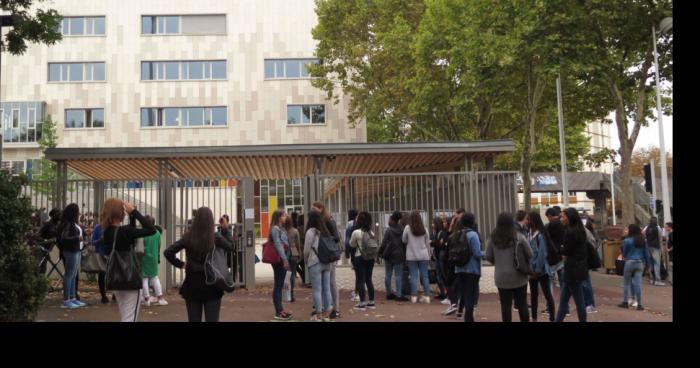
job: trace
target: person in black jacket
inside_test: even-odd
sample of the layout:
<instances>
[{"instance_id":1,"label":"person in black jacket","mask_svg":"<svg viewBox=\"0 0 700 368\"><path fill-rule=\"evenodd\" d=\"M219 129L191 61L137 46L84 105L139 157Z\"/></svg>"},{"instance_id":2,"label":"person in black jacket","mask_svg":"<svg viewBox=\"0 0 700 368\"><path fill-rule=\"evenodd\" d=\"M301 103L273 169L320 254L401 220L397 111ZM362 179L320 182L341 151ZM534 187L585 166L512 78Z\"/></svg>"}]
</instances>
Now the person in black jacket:
<instances>
[{"instance_id":1,"label":"person in black jacket","mask_svg":"<svg viewBox=\"0 0 700 368\"><path fill-rule=\"evenodd\" d=\"M587 259L587 238L584 226L576 209L572 208L568 208L562 213L561 222L565 226L564 245L562 251L564 263L564 275L565 285L561 288L560 305L556 320L558 322L562 322L566 315L569 300L573 295L576 306L579 322L586 322L587 315L583 291L583 283L586 279L588 274Z\"/></svg>"},{"instance_id":2,"label":"person in black jacket","mask_svg":"<svg viewBox=\"0 0 700 368\"><path fill-rule=\"evenodd\" d=\"M447 243L449 236L447 229L448 221L444 215L440 218L435 218L432 225L431 238L431 246L433 249L433 257L435 262L437 281L439 292L437 299L444 300L447 296L447 286L445 273L446 265L446 257Z\"/></svg>"},{"instance_id":3,"label":"person in black jacket","mask_svg":"<svg viewBox=\"0 0 700 368\"><path fill-rule=\"evenodd\" d=\"M62 308L73 309L86 306L86 304L76 299L77 291L77 280L79 273L81 250L83 246L83 229L78 225L79 213L79 208L77 204L71 203L63 210L60 222L56 230L57 240L57 245L61 253L65 271L63 283L64 289L64 300Z\"/></svg>"},{"instance_id":4,"label":"person in black jacket","mask_svg":"<svg viewBox=\"0 0 700 368\"><path fill-rule=\"evenodd\" d=\"M403 271L406 255L406 250L405 245L402 240L403 228L399 225L402 215L400 211L394 211L389 219L388 227L385 231L381 246L378 251L379 256L384 259L385 267L385 280L386 296L387 300L408 301L409 299L402 295L402 283ZM391 291L391 287L392 271L396 278L396 295Z\"/></svg>"},{"instance_id":5,"label":"person in black jacket","mask_svg":"<svg viewBox=\"0 0 700 368\"><path fill-rule=\"evenodd\" d=\"M58 237L57 228L60 222L61 212L58 208L53 208L49 213L50 220L44 223L39 231L39 236L42 241L41 245L43 249L42 252L43 257L39 268L42 275L46 273L46 265L49 259L48 253L50 253L54 246Z\"/></svg>"},{"instance_id":6,"label":"person in black jacket","mask_svg":"<svg viewBox=\"0 0 700 368\"><path fill-rule=\"evenodd\" d=\"M101 226L103 230L103 238L104 242L103 246L105 255L111 256L113 251L126 252L133 252L136 239L150 236L156 233L156 228L142 216L133 204L124 202L116 198L110 198L105 201L101 218ZM142 285L140 281L134 289L126 290L112 290L116 297L122 322L136 322L141 304ZM131 222L136 220L141 224L142 228L122 224L127 213ZM108 279L107 288L110 288Z\"/></svg>"},{"instance_id":7,"label":"person in black jacket","mask_svg":"<svg viewBox=\"0 0 700 368\"><path fill-rule=\"evenodd\" d=\"M202 312L204 312L206 322L218 322L223 291L214 285L205 285L204 263L207 255L216 247L222 248L228 251L233 251L231 233L225 220L221 227L221 232L215 233L214 224L214 218L211 210L207 207L198 208L190 227L180 240L169 246L164 253L165 258L177 268L185 268L186 272L185 279L179 292L185 300L189 322L202 322ZM184 248L186 253L186 262L181 261L176 255Z\"/></svg>"}]
</instances>

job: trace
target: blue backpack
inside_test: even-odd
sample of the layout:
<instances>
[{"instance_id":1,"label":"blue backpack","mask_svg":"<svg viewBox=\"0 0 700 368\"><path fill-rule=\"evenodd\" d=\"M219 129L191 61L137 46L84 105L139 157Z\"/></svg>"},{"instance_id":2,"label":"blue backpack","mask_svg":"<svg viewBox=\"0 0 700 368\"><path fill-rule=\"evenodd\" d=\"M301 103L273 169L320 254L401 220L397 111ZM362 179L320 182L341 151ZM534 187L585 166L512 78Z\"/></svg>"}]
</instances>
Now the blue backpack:
<instances>
[{"instance_id":1,"label":"blue backpack","mask_svg":"<svg viewBox=\"0 0 700 368\"><path fill-rule=\"evenodd\" d=\"M319 234L318 251L314 250L318 258L321 263L327 264L338 261L340 259L341 251L340 243L335 241L331 235L327 235Z\"/></svg>"}]
</instances>

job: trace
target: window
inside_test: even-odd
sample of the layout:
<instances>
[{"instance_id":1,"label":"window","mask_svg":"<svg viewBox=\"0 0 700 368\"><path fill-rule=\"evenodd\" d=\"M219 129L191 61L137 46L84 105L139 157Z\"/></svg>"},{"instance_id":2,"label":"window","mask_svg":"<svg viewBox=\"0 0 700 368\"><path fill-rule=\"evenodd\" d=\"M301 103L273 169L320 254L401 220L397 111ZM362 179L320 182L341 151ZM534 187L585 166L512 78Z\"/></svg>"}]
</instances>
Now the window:
<instances>
[{"instance_id":1,"label":"window","mask_svg":"<svg viewBox=\"0 0 700 368\"><path fill-rule=\"evenodd\" d=\"M325 124L325 105L288 105L288 124L291 125Z\"/></svg>"},{"instance_id":2,"label":"window","mask_svg":"<svg viewBox=\"0 0 700 368\"><path fill-rule=\"evenodd\" d=\"M65 109L65 123L64 125L66 129L77 128L104 128L104 109Z\"/></svg>"},{"instance_id":3,"label":"window","mask_svg":"<svg viewBox=\"0 0 700 368\"><path fill-rule=\"evenodd\" d=\"M0 169L2 169L9 170L12 175L18 175L21 173L25 173L25 166L26 162L24 161L2 161L0 165Z\"/></svg>"},{"instance_id":4,"label":"window","mask_svg":"<svg viewBox=\"0 0 700 368\"><path fill-rule=\"evenodd\" d=\"M0 135L2 135L3 142L12 143L29 143L36 142L41 139L41 134L43 114L43 102L2 102L0 105Z\"/></svg>"},{"instance_id":5,"label":"window","mask_svg":"<svg viewBox=\"0 0 700 368\"><path fill-rule=\"evenodd\" d=\"M105 81L105 62L98 62L96 63L49 63L48 68L48 78L49 82L75 82L98 81Z\"/></svg>"},{"instance_id":6,"label":"window","mask_svg":"<svg viewBox=\"0 0 700 368\"><path fill-rule=\"evenodd\" d=\"M63 36L101 36L105 35L105 16L99 16L97 17L64 17L61 22L59 29Z\"/></svg>"},{"instance_id":7,"label":"window","mask_svg":"<svg viewBox=\"0 0 700 368\"><path fill-rule=\"evenodd\" d=\"M308 78L310 77L308 69L308 66L312 64L318 64L318 59L265 59L265 79L281 79Z\"/></svg>"},{"instance_id":8,"label":"window","mask_svg":"<svg viewBox=\"0 0 700 368\"><path fill-rule=\"evenodd\" d=\"M225 80L227 76L226 73L227 63L224 59L223 61L170 61L166 62L150 61L143 61L141 64L141 70L142 80Z\"/></svg>"},{"instance_id":9,"label":"window","mask_svg":"<svg viewBox=\"0 0 700 368\"><path fill-rule=\"evenodd\" d=\"M227 107L171 107L169 108L141 108L141 127L193 127L216 126L227 126Z\"/></svg>"},{"instance_id":10,"label":"window","mask_svg":"<svg viewBox=\"0 0 700 368\"><path fill-rule=\"evenodd\" d=\"M219 15L167 15L169 16L148 15L142 16L141 30L142 34L161 35L196 35L219 34L226 34L226 16L223 14Z\"/></svg>"}]
</instances>

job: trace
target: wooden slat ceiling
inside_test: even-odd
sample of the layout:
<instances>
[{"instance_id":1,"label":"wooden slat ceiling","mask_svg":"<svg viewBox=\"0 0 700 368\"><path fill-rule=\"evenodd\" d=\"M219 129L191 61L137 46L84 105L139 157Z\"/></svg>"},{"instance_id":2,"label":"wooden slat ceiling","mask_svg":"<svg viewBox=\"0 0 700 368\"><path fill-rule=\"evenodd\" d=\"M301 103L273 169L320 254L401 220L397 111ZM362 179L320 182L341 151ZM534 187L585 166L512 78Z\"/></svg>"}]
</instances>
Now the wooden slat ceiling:
<instances>
[{"instance_id":1,"label":"wooden slat ceiling","mask_svg":"<svg viewBox=\"0 0 700 368\"><path fill-rule=\"evenodd\" d=\"M300 155L280 156L259 156L207 157L169 159L169 162L179 175L186 178L246 177L250 176L257 180L262 179L298 179L314 173L314 157ZM449 170L464 167L464 153L402 153L400 154L350 154L327 157L323 164L322 172L326 175L359 174L371 174ZM86 176L102 180L131 179L154 179L158 177L157 159L98 159L96 160L69 160L68 164L70 168ZM482 159L492 154L479 153L469 156L475 159Z\"/></svg>"}]
</instances>

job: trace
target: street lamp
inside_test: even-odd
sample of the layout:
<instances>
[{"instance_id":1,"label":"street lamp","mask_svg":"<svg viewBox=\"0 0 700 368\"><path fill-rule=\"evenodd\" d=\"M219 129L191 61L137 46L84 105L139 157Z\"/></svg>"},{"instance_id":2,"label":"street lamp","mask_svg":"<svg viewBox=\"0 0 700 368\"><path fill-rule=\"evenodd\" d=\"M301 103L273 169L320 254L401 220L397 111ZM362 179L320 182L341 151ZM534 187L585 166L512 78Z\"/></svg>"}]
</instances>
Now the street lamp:
<instances>
[{"instance_id":1,"label":"street lamp","mask_svg":"<svg viewBox=\"0 0 700 368\"><path fill-rule=\"evenodd\" d=\"M562 182L563 202L564 208L569 208L569 200L566 156L565 147L565 139L563 119L562 93L561 90L561 79L559 74L557 77L556 84L558 108L558 120L559 128L560 148L561 170Z\"/></svg>"},{"instance_id":2,"label":"street lamp","mask_svg":"<svg viewBox=\"0 0 700 368\"><path fill-rule=\"evenodd\" d=\"M656 92L657 114L659 129L659 141L661 168L661 185L663 202L664 222L670 222L672 221L670 209L670 199L668 183L667 159L665 147L663 123L663 114L661 104L661 96L660 85L659 68L657 48L656 31L655 26L652 26L653 43L656 80ZM663 34L672 31L672 17L667 17L662 20L659 25L659 31Z\"/></svg>"},{"instance_id":3,"label":"street lamp","mask_svg":"<svg viewBox=\"0 0 700 368\"><path fill-rule=\"evenodd\" d=\"M6 26L9 27L13 26L15 24L16 20L15 21L16 16L10 15L0 15L0 40L2 40L2 28ZM2 160L3 138L2 131L0 128L0 165L2 165ZM2 123L3 116L0 116L0 127L4 127ZM0 48L0 71L1 69L1 62L2 48ZM1 84L1 78L0 79L0 86ZM1 103L1 97L0 100ZM3 113L4 116L4 110ZM0 91L1 93L1 88ZM1 76L1 72L0 75Z\"/></svg>"}]
</instances>

